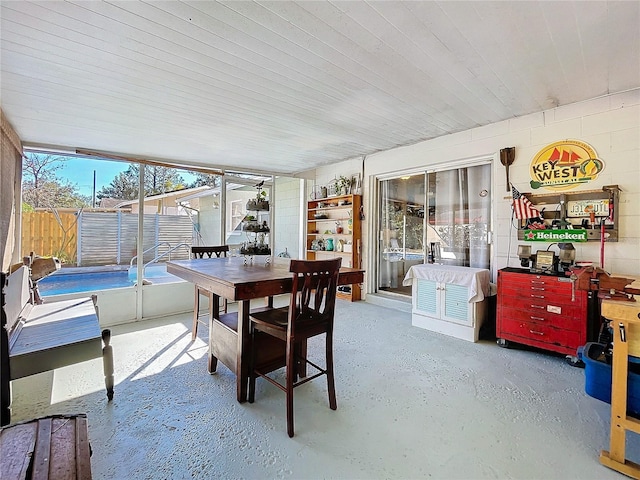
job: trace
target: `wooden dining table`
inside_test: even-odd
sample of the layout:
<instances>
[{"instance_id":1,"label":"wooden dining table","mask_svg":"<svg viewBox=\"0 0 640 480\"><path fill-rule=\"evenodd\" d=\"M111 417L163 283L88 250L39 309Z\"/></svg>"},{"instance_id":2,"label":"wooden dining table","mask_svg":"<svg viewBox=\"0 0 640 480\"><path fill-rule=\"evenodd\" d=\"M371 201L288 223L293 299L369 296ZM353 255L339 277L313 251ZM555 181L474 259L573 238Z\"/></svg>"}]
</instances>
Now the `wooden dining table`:
<instances>
[{"instance_id":1,"label":"wooden dining table","mask_svg":"<svg viewBox=\"0 0 640 480\"><path fill-rule=\"evenodd\" d=\"M236 374L237 402L246 402L249 376L249 356L251 348L251 340L249 328L250 301L265 298L265 306L260 308L273 308L273 296L292 292L292 275L289 271L289 259L276 257L271 263L265 263L265 257L255 257L251 263L242 257L180 260L167 262L167 272L190 282L212 293L212 301L210 306L208 350L208 373L216 373L218 359ZM344 267L339 272L338 285L361 284L364 278L364 270ZM266 340L256 348L257 363L269 361L269 355L276 355L278 345L270 344ZM237 311L221 315L219 308L221 297L238 303Z\"/></svg>"}]
</instances>

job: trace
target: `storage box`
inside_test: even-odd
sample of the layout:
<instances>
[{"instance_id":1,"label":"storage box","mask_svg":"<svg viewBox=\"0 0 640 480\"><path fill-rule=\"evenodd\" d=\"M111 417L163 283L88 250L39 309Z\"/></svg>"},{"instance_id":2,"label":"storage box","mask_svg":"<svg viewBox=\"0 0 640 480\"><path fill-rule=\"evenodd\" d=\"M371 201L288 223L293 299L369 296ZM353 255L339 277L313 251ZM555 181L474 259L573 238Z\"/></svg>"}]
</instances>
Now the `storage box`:
<instances>
[{"instance_id":1,"label":"storage box","mask_svg":"<svg viewBox=\"0 0 640 480\"><path fill-rule=\"evenodd\" d=\"M611 404L612 370L612 366L604 362L597 359L603 352L606 347L602 344L596 343L587 343L583 348L580 356L585 364L585 391L588 395ZM640 373L633 373L631 369L640 371L640 359L635 357L630 357L630 369L628 376L627 393L627 409L629 413L636 417L640 417Z\"/></svg>"}]
</instances>

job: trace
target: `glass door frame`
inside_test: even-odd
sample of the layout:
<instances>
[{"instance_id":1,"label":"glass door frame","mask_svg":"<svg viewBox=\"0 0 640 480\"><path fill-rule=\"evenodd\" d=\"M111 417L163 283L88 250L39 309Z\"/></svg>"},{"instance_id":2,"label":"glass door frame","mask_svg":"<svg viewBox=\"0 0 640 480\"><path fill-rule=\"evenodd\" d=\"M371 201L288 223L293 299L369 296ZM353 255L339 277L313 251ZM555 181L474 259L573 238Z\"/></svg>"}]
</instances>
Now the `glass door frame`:
<instances>
[{"instance_id":1,"label":"glass door frame","mask_svg":"<svg viewBox=\"0 0 640 480\"><path fill-rule=\"evenodd\" d=\"M421 174L425 174L425 183L428 182L428 174L442 171L473 167L483 165L490 165L491 171L490 212L488 229L490 253L489 258L490 265L489 270L493 272L495 261L495 253L493 237L493 228L495 216L495 204L494 199L495 183L494 166L496 159L496 155L486 155L482 156L435 164L381 174L371 176L369 182L369 190L372 194L370 200L370 213L375 220L371 222L368 230L370 259L367 263L370 271L375 273L369 277L368 293L386 296L390 298L408 298L404 295L380 290L380 247L379 236L381 216L380 199L380 187L382 181L398 179L404 176ZM428 215L425 214L425 220L424 233L426 234ZM426 239L424 239L424 257L426 262ZM427 193L425 188L425 203Z\"/></svg>"}]
</instances>

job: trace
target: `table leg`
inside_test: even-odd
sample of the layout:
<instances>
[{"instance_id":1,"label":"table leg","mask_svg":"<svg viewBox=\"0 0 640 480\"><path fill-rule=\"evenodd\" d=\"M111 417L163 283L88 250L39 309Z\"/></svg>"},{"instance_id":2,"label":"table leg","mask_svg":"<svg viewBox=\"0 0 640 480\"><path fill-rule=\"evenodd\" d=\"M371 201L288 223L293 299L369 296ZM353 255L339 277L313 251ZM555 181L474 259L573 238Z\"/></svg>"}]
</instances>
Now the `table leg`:
<instances>
[{"instance_id":1,"label":"table leg","mask_svg":"<svg viewBox=\"0 0 640 480\"><path fill-rule=\"evenodd\" d=\"M216 373L218 358L214 356L213 351L213 323L214 319L219 318L219 311L220 297L214 293L210 293L209 298L209 330L208 363L208 372L211 374Z\"/></svg>"},{"instance_id":2,"label":"table leg","mask_svg":"<svg viewBox=\"0 0 640 480\"><path fill-rule=\"evenodd\" d=\"M612 386L611 409L610 447L609 458L613 461L621 464L625 464L625 448L626 434L625 423L627 407L628 375L628 341L622 339L614 325L614 355L612 367ZM621 331L626 332L629 330L620 321L620 327Z\"/></svg>"},{"instance_id":3,"label":"table leg","mask_svg":"<svg viewBox=\"0 0 640 480\"><path fill-rule=\"evenodd\" d=\"M250 354L251 354L251 339L249 331L249 326L250 300L238 301L238 333L237 356L237 401L241 403L247 401L248 390Z\"/></svg>"}]
</instances>

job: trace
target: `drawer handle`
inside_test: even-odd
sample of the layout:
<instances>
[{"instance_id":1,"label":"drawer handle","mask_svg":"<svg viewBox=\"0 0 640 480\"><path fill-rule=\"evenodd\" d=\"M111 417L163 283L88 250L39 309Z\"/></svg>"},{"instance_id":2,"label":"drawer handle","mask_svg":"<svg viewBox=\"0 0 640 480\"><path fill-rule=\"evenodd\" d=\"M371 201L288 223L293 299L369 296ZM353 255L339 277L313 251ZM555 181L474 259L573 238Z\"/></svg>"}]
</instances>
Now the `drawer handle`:
<instances>
[{"instance_id":1,"label":"drawer handle","mask_svg":"<svg viewBox=\"0 0 640 480\"><path fill-rule=\"evenodd\" d=\"M547 308L544 306L531 304L531 308L543 309Z\"/></svg>"},{"instance_id":2,"label":"drawer handle","mask_svg":"<svg viewBox=\"0 0 640 480\"><path fill-rule=\"evenodd\" d=\"M534 320L545 321L545 318L541 317L530 316L531 319Z\"/></svg>"},{"instance_id":3,"label":"drawer handle","mask_svg":"<svg viewBox=\"0 0 640 480\"><path fill-rule=\"evenodd\" d=\"M541 336L544 336L544 334L545 333L532 330L529 330L530 333L533 334Z\"/></svg>"},{"instance_id":4,"label":"drawer handle","mask_svg":"<svg viewBox=\"0 0 640 480\"><path fill-rule=\"evenodd\" d=\"M538 298L543 299L546 297L543 295L529 295L533 298Z\"/></svg>"},{"instance_id":5,"label":"drawer handle","mask_svg":"<svg viewBox=\"0 0 640 480\"><path fill-rule=\"evenodd\" d=\"M531 281L531 284L538 285L543 285L546 283L543 281Z\"/></svg>"},{"instance_id":6,"label":"drawer handle","mask_svg":"<svg viewBox=\"0 0 640 480\"><path fill-rule=\"evenodd\" d=\"M531 290L535 290L544 291L545 289L546 288L535 287L531 287Z\"/></svg>"}]
</instances>

